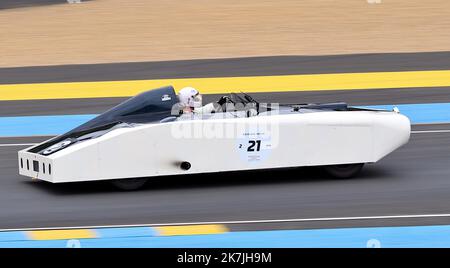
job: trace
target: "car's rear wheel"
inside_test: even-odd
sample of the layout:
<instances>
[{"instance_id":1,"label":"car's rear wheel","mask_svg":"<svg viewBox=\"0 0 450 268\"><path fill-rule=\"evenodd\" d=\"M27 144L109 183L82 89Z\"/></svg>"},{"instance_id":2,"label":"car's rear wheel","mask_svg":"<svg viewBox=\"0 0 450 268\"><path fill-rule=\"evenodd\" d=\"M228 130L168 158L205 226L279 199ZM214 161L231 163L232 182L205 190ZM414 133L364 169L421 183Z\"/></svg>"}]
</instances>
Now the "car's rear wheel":
<instances>
[{"instance_id":1,"label":"car's rear wheel","mask_svg":"<svg viewBox=\"0 0 450 268\"><path fill-rule=\"evenodd\" d=\"M336 178L343 179L349 178L353 177L359 173L364 165L364 163L359 163L357 164L350 164L336 165L324 166L325 171L332 176Z\"/></svg>"},{"instance_id":2,"label":"car's rear wheel","mask_svg":"<svg viewBox=\"0 0 450 268\"><path fill-rule=\"evenodd\" d=\"M148 179L144 178L134 178L130 179L120 179L112 180L111 183L117 188L121 190L128 191L136 190L141 188L144 186Z\"/></svg>"}]
</instances>

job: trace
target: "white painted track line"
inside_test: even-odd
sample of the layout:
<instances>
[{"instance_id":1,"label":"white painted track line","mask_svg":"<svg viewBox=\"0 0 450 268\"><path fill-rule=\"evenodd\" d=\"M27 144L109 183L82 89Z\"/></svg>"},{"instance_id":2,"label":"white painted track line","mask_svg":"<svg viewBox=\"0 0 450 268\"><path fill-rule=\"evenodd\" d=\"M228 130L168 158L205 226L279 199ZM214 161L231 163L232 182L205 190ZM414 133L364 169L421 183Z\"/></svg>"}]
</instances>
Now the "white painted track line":
<instances>
[{"instance_id":1,"label":"white painted track line","mask_svg":"<svg viewBox=\"0 0 450 268\"><path fill-rule=\"evenodd\" d=\"M424 130L422 131L411 131L412 134L417 134L432 133L450 133L450 130Z\"/></svg>"},{"instance_id":2,"label":"white painted track line","mask_svg":"<svg viewBox=\"0 0 450 268\"><path fill-rule=\"evenodd\" d=\"M22 146L31 146L37 144L35 143L26 143L22 144L0 144L0 147L7 147Z\"/></svg>"},{"instance_id":3,"label":"white painted track line","mask_svg":"<svg viewBox=\"0 0 450 268\"><path fill-rule=\"evenodd\" d=\"M269 223L303 222L335 221L369 220L392 219L402 219L423 218L427 218L450 217L450 213L445 214L429 214L407 215L395 215L373 216L338 217L318 218L308 218L286 219L245 220L225 221L194 222L184 222L164 223L144 224L122 225L110 225L88 226L55 227L35 228L2 229L0 229L0 232L11 231L19 231L42 230L74 229L82 229L105 228L141 227L175 226L194 225L226 224L246 224Z\"/></svg>"}]
</instances>

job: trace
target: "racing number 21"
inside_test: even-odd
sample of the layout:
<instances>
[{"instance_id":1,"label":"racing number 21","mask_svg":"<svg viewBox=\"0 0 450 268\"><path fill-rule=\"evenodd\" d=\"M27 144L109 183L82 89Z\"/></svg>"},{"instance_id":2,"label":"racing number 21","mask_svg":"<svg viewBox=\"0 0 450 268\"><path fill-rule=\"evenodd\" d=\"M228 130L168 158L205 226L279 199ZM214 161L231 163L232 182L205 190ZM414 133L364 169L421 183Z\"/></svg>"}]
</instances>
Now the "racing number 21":
<instances>
[{"instance_id":1,"label":"racing number 21","mask_svg":"<svg viewBox=\"0 0 450 268\"><path fill-rule=\"evenodd\" d=\"M249 144L250 144L248 148L247 149L248 152L254 152L255 150L255 145L256 147L256 151L260 151L261 140L249 140Z\"/></svg>"}]
</instances>

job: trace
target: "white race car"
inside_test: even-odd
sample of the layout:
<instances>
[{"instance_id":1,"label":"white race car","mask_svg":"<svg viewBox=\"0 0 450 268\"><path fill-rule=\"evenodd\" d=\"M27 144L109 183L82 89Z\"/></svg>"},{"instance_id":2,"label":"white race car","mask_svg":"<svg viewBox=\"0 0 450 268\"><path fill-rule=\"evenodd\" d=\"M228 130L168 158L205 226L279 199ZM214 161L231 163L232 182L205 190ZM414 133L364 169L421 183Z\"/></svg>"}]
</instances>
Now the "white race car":
<instances>
[{"instance_id":1,"label":"white race car","mask_svg":"<svg viewBox=\"0 0 450 268\"><path fill-rule=\"evenodd\" d=\"M130 190L140 188L150 177L202 173L310 166L324 166L329 173L337 177L346 178L356 175L365 163L374 163L406 143L410 137L410 120L397 111L373 110L351 107L344 103L316 104L295 104L283 105L259 103L247 94L231 94L229 103L215 113L207 114L180 114L177 108L178 99L172 87L168 86L139 94L69 132L18 152L19 174L54 183L106 180L111 180L117 187Z\"/></svg>"}]
</instances>

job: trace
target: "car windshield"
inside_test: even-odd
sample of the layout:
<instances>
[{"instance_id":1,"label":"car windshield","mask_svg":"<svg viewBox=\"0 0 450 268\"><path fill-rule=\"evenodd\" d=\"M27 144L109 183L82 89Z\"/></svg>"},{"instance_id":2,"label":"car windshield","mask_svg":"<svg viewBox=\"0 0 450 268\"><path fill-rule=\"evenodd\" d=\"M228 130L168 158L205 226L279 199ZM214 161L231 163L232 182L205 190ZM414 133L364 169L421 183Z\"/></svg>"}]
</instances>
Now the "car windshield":
<instances>
[{"instance_id":1,"label":"car windshield","mask_svg":"<svg viewBox=\"0 0 450 268\"><path fill-rule=\"evenodd\" d=\"M71 132L86 131L84 130L95 128L117 122L132 123L147 123L159 121L171 115L172 108L178 101L174 88L170 86L160 88L144 92L118 105L87 122L72 130Z\"/></svg>"},{"instance_id":2,"label":"car windshield","mask_svg":"<svg viewBox=\"0 0 450 268\"><path fill-rule=\"evenodd\" d=\"M31 149L30 152L37 152L52 145L67 139L77 138L94 132L107 130L112 128L119 124L124 123L124 125L128 123L146 123L159 122L163 119L172 116L172 110L174 105L178 103L178 99L172 86L168 86L144 92L123 102L89 121L41 145Z\"/></svg>"}]
</instances>

